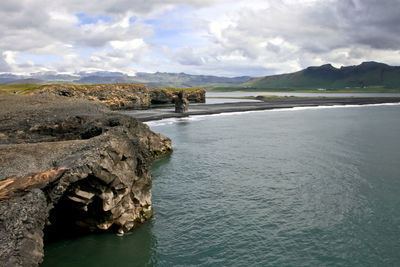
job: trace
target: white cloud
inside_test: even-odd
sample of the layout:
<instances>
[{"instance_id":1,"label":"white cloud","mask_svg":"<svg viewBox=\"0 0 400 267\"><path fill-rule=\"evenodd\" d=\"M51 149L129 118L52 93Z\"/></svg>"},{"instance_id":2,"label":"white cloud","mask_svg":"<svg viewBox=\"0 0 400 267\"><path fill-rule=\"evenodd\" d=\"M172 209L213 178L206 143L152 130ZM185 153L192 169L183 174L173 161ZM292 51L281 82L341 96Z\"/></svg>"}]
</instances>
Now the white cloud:
<instances>
[{"instance_id":1,"label":"white cloud","mask_svg":"<svg viewBox=\"0 0 400 267\"><path fill-rule=\"evenodd\" d=\"M97 70L122 71L132 73L136 71L168 71L224 75L261 75L294 71L312 65L331 63L338 65L358 64L365 60L374 60L396 65L400 65L400 18L399 14L400 4L399 0L301 0L234 0L117 0L113 1L49 0L2 0L0 6L0 71L31 72L42 70L54 70L66 72ZM83 14L84 18L77 16Z\"/></svg>"}]
</instances>

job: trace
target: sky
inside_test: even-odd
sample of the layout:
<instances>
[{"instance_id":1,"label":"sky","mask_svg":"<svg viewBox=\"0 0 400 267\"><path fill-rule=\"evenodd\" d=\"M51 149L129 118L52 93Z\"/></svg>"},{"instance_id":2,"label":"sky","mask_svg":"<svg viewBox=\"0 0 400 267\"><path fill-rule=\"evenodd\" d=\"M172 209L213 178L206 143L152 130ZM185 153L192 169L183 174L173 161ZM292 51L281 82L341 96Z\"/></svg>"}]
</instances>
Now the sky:
<instances>
[{"instance_id":1,"label":"sky","mask_svg":"<svg viewBox=\"0 0 400 267\"><path fill-rule=\"evenodd\" d=\"M133 75L137 72L179 72L223 76L260 76L292 72L308 67L330 63L337 67L360 64L365 61L377 61L400 66L400 0L209 0L53 0L0 0L0 73L26 74L40 72L71 73L101 71L115 71Z\"/></svg>"}]
</instances>

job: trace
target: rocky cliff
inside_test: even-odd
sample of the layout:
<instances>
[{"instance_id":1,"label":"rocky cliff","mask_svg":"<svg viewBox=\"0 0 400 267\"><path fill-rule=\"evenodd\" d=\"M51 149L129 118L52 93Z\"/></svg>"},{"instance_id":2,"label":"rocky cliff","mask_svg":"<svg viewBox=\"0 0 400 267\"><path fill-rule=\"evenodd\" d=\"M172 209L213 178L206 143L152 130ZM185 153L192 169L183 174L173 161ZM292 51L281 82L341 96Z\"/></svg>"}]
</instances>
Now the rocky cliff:
<instances>
[{"instance_id":1,"label":"rocky cliff","mask_svg":"<svg viewBox=\"0 0 400 267\"><path fill-rule=\"evenodd\" d=\"M40 89L33 92L33 94L48 94L91 100L96 100L101 102L109 108L113 110L128 109L146 109L150 107L151 101L149 92L146 85L138 84L103 84L101 85L50 85L41 87Z\"/></svg>"},{"instance_id":2,"label":"rocky cliff","mask_svg":"<svg viewBox=\"0 0 400 267\"><path fill-rule=\"evenodd\" d=\"M185 91L185 97L192 103L205 103L205 96L206 92L205 89L201 88L154 88L149 90L151 95L151 100L152 104L164 104L175 103L175 99L177 98L178 94L181 90Z\"/></svg>"},{"instance_id":3,"label":"rocky cliff","mask_svg":"<svg viewBox=\"0 0 400 267\"><path fill-rule=\"evenodd\" d=\"M167 154L172 151L170 138L151 132L147 126L133 118L111 112L98 103L69 98L35 95L37 96L19 96L5 97L0 100L0 266L36 266L41 262L43 255L43 228L50 238L63 232L70 234L78 231L97 231L112 230L120 232L129 231L152 216L150 167L153 159Z\"/></svg>"},{"instance_id":4,"label":"rocky cliff","mask_svg":"<svg viewBox=\"0 0 400 267\"><path fill-rule=\"evenodd\" d=\"M193 103L205 103L205 90L201 88L158 88L148 89L146 85L140 84L104 84L102 85L48 85L40 87L40 89L33 91L32 94L47 95L54 95L67 97L71 97L75 99L85 99L95 101L99 101L112 110L135 109L146 109L150 108L151 104L163 104L174 103L178 93L180 90L184 90L189 101Z\"/></svg>"}]
</instances>

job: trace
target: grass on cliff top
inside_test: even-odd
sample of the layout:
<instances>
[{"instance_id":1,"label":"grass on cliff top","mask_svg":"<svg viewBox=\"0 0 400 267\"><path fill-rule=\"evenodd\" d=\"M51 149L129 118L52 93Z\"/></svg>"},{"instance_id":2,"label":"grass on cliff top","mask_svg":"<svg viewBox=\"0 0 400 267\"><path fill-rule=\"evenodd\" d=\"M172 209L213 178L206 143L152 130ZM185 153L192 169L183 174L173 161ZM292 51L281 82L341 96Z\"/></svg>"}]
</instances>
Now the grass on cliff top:
<instances>
[{"instance_id":1,"label":"grass on cliff top","mask_svg":"<svg viewBox=\"0 0 400 267\"><path fill-rule=\"evenodd\" d=\"M36 90L38 90L46 86L74 86L78 88L81 87L108 85L114 85L112 84L57 84L48 84L44 85L36 84L11 84L7 85L0 85L0 96L10 94L28 94ZM194 91L196 91L204 88L178 88L167 87L163 88L159 88L149 89L150 90L159 89L163 89L172 92L178 92L182 90L189 92ZM116 84L119 85L128 85L132 86L132 85L140 87L147 86L143 84L120 83Z\"/></svg>"},{"instance_id":2,"label":"grass on cliff top","mask_svg":"<svg viewBox=\"0 0 400 267\"><path fill-rule=\"evenodd\" d=\"M182 88L166 87L161 87L159 88L153 88L149 90L152 90L163 89L170 92L178 92L182 90L189 92L196 91L201 89L205 89L203 88L198 87L188 88Z\"/></svg>"},{"instance_id":3,"label":"grass on cliff top","mask_svg":"<svg viewBox=\"0 0 400 267\"><path fill-rule=\"evenodd\" d=\"M31 92L39 89L43 87L43 85L33 84L12 84L8 85L0 85L0 95L12 94L16 93L17 94L27 94Z\"/></svg>"}]
</instances>

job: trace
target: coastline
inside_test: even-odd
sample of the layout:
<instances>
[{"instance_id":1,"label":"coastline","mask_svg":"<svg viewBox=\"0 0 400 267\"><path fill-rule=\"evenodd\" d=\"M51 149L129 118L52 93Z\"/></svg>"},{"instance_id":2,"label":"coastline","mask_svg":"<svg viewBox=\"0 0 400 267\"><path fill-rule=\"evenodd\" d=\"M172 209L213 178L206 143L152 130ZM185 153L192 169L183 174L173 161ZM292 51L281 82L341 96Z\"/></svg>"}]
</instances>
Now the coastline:
<instances>
[{"instance_id":1,"label":"coastline","mask_svg":"<svg viewBox=\"0 0 400 267\"><path fill-rule=\"evenodd\" d=\"M50 240L74 236L81 233L102 232L108 231L122 233L132 230L152 217L151 187L152 181L150 169L152 161L172 152L171 140L165 136L152 132L148 126L131 117L112 112L101 103L92 101L47 95L37 95L25 96L11 95L0 98L0 262L0 266L38 266L44 259L44 243Z\"/></svg>"},{"instance_id":2,"label":"coastline","mask_svg":"<svg viewBox=\"0 0 400 267\"><path fill-rule=\"evenodd\" d=\"M327 98L323 97L284 97L282 98L278 98L264 99L263 102L241 102L233 103L211 104L198 104L189 106L189 111L185 113L175 113L173 107L157 108L146 110L138 110L120 111L120 113L134 117L143 122L153 121L172 118L180 118L199 115L210 115L224 113L255 111L301 107L333 106L336 105L362 105L375 104L396 103L400 103L400 97L336 97L331 97Z\"/></svg>"}]
</instances>

